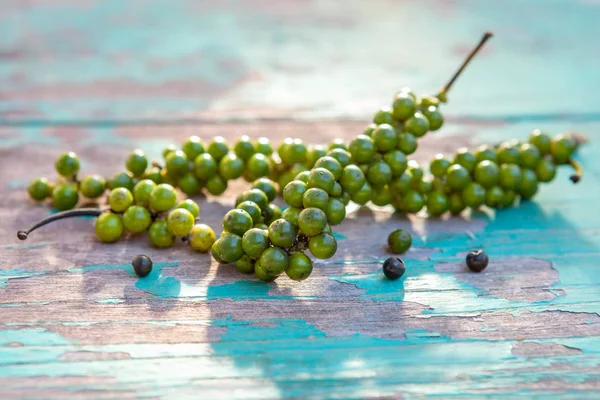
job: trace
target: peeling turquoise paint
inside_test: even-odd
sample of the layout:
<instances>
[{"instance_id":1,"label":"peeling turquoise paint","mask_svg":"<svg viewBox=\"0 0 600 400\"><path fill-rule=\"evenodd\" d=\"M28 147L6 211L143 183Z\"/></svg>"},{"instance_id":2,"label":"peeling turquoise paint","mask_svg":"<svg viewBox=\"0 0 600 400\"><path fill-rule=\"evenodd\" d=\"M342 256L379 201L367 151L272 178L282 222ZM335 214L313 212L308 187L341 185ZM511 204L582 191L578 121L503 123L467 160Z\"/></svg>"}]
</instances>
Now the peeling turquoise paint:
<instances>
[{"instance_id":1,"label":"peeling turquoise paint","mask_svg":"<svg viewBox=\"0 0 600 400\"><path fill-rule=\"evenodd\" d=\"M12 189L23 189L27 187L28 186L28 182L27 181L22 179L17 179L19 180L14 180L9 182L6 186L7 188Z\"/></svg>"},{"instance_id":2,"label":"peeling turquoise paint","mask_svg":"<svg viewBox=\"0 0 600 400\"><path fill-rule=\"evenodd\" d=\"M28 278L34 276L42 275L47 273L47 271L37 271L15 270L0 270L0 289L3 289L7 287L9 280L14 279L23 279Z\"/></svg>"},{"instance_id":3,"label":"peeling turquoise paint","mask_svg":"<svg viewBox=\"0 0 600 400\"><path fill-rule=\"evenodd\" d=\"M348 237L338 232L334 231L332 231L332 235L338 240L343 240L348 238Z\"/></svg>"},{"instance_id":4,"label":"peeling turquoise paint","mask_svg":"<svg viewBox=\"0 0 600 400\"><path fill-rule=\"evenodd\" d=\"M0 307L23 307L32 306L43 305L47 305L50 303L48 302L11 302L9 303L0 303Z\"/></svg>"},{"instance_id":5,"label":"peeling turquoise paint","mask_svg":"<svg viewBox=\"0 0 600 400\"><path fill-rule=\"evenodd\" d=\"M125 302L123 299L113 298L107 298L105 299L99 299L95 300L96 303L103 304L107 304L112 305L121 304Z\"/></svg>"},{"instance_id":6,"label":"peeling turquoise paint","mask_svg":"<svg viewBox=\"0 0 600 400\"><path fill-rule=\"evenodd\" d=\"M47 243L38 243L36 244L28 244L10 245L6 245L5 248L8 249L33 249L47 247L50 245Z\"/></svg>"}]
</instances>

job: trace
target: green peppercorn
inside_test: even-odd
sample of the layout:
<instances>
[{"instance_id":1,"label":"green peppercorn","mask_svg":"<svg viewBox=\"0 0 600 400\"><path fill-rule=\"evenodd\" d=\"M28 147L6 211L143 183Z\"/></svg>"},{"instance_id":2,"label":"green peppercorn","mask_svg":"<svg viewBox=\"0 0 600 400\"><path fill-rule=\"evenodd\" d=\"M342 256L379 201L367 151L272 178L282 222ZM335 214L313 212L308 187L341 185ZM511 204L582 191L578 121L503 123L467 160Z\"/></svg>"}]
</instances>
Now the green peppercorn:
<instances>
[{"instance_id":1,"label":"green peppercorn","mask_svg":"<svg viewBox=\"0 0 600 400\"><path fill-rule=\"evenodd\" d=\"M242 240L242 247L245 254L253 258L257 258L268 248L270 244L268 236L268 232L262 229L258 228L253 228L244 233Z\"/></svg>"},{"instance_id":2,"label":"green peppercorn","mask_svg":"<svg viewBox=\"0 0 600 400\"><path fill-rule=\"evenodd\" d=\"M148 165L148 161L146 157L144 152L140 149L135 149L128 157L126 160L126 169L131 172L134 176L139 177L143 175Z\"/></svg>"},{"instance_id":3,"label":"green peppercorn","mask_svg":"<svg viewBox=\"0 0 600 400\"><path fill-rule=\"evenodd\" d=\"M288 265L285 271L287 276L291 279L296 281L300 281L304 280L309 277L313 269L311 260L303 253L296 253L289 256L288 261Z\"/></svg>"},{"instance_id":4,"label":"green peppercorn","mask_svg":"<svg viewBox=\"0 0 600 400\"><path fill-rule=\"evenodd\" d=\"M102 241L108 243L112 243L118 241L122 236L124 232L124 228L123 223L120 216L111 212L104 212L96 219L95 224L95 231L98 238Z\"/></svg>"},{"instance_id":5,"label":"green peppercorn","mask_svg":"<svg viewBox=\"0 0 600 400\"><path fill-rule=\"evenodd\" d=\"M337 243L335 239L332 235L328 233L323 232L309 239L309 250L313 256L319 259L327 259L332 257L335 253L337 249Z\"/></svg>"},{"instance_id":6,"label":"green peppercorn","mask_svg":"<svg viewBox=\"0 0 600 400\"><path fill-rule=\"evenodd\" d=\"M204 253L208 252L212 247L216 240L215 234L212 228L205 224L196 224L189 233L188 242L191 248L197 251Z\"/></svg>"},{"instance_id":7,"label":"green peppercorn","mask_svg":"<svg viewBox=\"0 0 600 400\"><path fill-rule=\"evenodd\" d=\"M52 191L52 200L53 206L57 209L61 211L68 210L74 208L78 202L79 198L76 186L71 183L66 183L64 184L56 185Z\"/></svg>"},{"instance_id":8,"label":"green peppercorn","mask_svg":"<svg viewBox=\"0 0 600 400\"><path fill-rule=\"evenodd\" d=\"M122 221L125 229L130 232L135 233L139 233L144 231L148 229L152 222L151 216L149 211L144 207L136 205L131 205L133 206L128 207L123 214Z\"/></svg>"},{"instance_id":9,"label":"green peppercorn","mask_svg":"<svg viewBox=\"0 0 600 400\"><path fill-rule=\"evenodd\" d=\"M197 203L194 201L190 199L185 199L177 204L177 208L182 208L187 210L192 214L194 218L198 218L199 216L200 209Z\"/></svg>"},{"instance_id":10,"label":"green peppercorn","mask_svg":"<svg viewBox=\"0 0 600 400\"><path fill-rule=\"evenodd\" d=\"M31 181L28 187L28 192L31 198L36 201L40 201L44 200L52 195L52 186L49 182L46 177L41 177Z\"/></svg>"},{"instance_id":11,"label":"green peppercorn","mask_svg":"<svg viewBox=\"0 0 600 400\"><path fill-rule=\"evenodd\" d=\"M73 152L69 152L61 155L59 157L56 161L55 164L56 171L62 176L69 179L73 177L78 173L80 166L80 162L78 156Z\"/></svg>"},{"instance_id":12,"label":"green peppercorn","mask_svg":"<svg viewBox=\"0 0 600 400\"><path fill-rule=\"evenodd\" d=\"M296 229L294 225L288 221L284 219L277 219L269 225L268 232L269 239L273 245L283 248L287 248L291 247L294 243L296 238Z\"/></svg>"},{"instance_id":13,"label":"green peppercorn","mask_svg":"<svg viewBox=\"0 0 600 400\"><path fill-rule=\"evenodd\" d=\"M266 273L271 276L278 276L286 270L288 266L288 257L287 253L283 249L276 247L272 247L265 250L262 254L259 259L259 263Z\"/></svg>"}]
</instances>

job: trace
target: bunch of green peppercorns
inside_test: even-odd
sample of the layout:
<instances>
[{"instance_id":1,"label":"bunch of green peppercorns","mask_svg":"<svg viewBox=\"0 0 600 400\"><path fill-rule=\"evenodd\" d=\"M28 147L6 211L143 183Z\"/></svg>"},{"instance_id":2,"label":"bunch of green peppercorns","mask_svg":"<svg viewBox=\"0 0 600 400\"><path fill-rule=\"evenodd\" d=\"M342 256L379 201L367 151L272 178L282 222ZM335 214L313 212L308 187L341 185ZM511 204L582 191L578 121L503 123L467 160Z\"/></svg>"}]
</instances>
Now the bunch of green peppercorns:
<instances>
[{"instance_id":1,"label":"bunch of green peppercorns","mask_svg":"<svg viewBox=\"0 0 600 400\"><path fill-rule=\"evenodd\" d=\"M460 148L451 159L438 154L429 164L430 176L416 161L406 158L417 150L419 138L442 127L444 119L439 107L447 101L447 92L467 63L491 35L487 33L455 75L437 95L418 96L408 88L400 90L389 105L379 109L364 132L347 143L338 138L327 145L308 145L299 139L287 138L274 151L269 140L263 137L256 140L243 136L231 146L220 135L205 143L196 136L189 137L180 148L173 145L163 149L163 160L150 162L142 150L136 149L126 158L125 169L109 178L93 175L78 179L80 161L73 152L62 154L54 164L61 179L52 185L45 177L34 180L28 188L31 198L40 201L50 198L58 210L69 210L76 206L80 198L98 199L108 191L108 209L98 214L95 226L97 237L104 242L116 242L127 232L137 234L147 231L150 242L157 248L171 247L179 236L198 252L209 252L220 263L234 263L242 273L254 273L260 280L271 281L284 273L294 280L305 280L312 272L312 263L306 252L318 259L328 259L335 254L338 245L330 227L341 223L346 217L346 207L350 201L360 205L392 206L402 213L416 213L424 209L432 216L440 216L447 212L456 215L468 208L475 210L485 205L492 208L510 207L518 197L526 201L536 194L539 182L548 182L554 178L557 165L569 164L577 170L571 179L575 182L581 178L581 167L571 158L579 143L571 135L558 135L553 138L538 130L534 131L527 142L511 141L495 146L483 146L475 150ZM234 207L223 217L223 232L217 240L211 227L199 223L199 207L191 198L178 202L177 189L187 196L194 196L204 191L218 196L227 189L228 181L244 178L252 187L238 196ZM401 254L411 246L412 241L407 231L393 231L387 241L391 252ZM390 276L400 276L400 263L387 263ZM287 205L283 210L273 203L279 192Z\"/></svg>"}]
</instances>

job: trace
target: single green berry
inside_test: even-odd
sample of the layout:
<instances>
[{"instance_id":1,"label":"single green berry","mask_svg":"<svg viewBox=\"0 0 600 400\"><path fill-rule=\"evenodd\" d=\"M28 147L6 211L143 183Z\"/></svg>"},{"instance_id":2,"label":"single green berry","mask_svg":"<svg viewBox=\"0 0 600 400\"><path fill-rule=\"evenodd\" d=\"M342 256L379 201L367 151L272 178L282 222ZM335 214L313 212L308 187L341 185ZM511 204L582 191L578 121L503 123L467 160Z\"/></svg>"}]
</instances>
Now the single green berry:
<instances>
[{"instance_id":1,"label":"single green berry","mask_svg":"<svg viewBox=\"0 0 600 400\"><path fill-rule=\"evenodd\" d=\"M416 109L416 105L414 99L407 93L400 92L394 97L392 105L392 114L395 119L402 121L406 120L414 115Z\"/></svg>"},{"instance_id":2,"label":"single green berry","mask_svg":"<svg viewBox=\"0 0 600 400\"><path fill-rule=\"evenodd\" d=\"M133 176L139 177L143 175L148 165L148 161L144 152L140 149L135 149L128 157L126 160L126 169L133 174Z\"/></svg>"},{"instance_id":3,"label":"single green berry","mask_svg":"<svg viewBox=\"0 0 600 400\"><path fill-rule=\"evenodd\" d=\"M409 155L415 152L418 146L417 140L416 140L415 136L409 133L401 133L397 136L398 140L397 148L401 151L406 155Z\"/></svg>"},{"instance_id":4,"label":"single green berry","mask_svg":"<svg viewBox=\"0 0 600 400\"><path fill-rule=\"evenodd\" d=\"M219 173L222 178L226 180L232 180L241 177L244 171L244 161L236 156L235 153L228 153L227 155L223 156L219 163Z\"/></svg>"},{"instance_id":5,"label":"single green berry","mask_svg":"<svg viewBox=\"0 0 600 400\"><path fill-rule=\"evenodd\" d=\"M244 135L234 144L234 151L237 157L245 161L250 159L250 158L255 152L254 146L251 140L248 135Z\"/></svg>"},{"instance_id":6,"label":"single green berry","mask_svg":"<svg viewBox=\"0 0 600 400\"><path fill-rule=\"evenodd\" d=\"M446 173L451 164L451 162L442 155L444 154L437 154L430 164L430 171L434 177L440 178L444 178L446 175Z\"/></svg>"},{"instance_id":7,"label":"single green berry","mask_svg":"<svg viewBox=\"0 0 600 400\"><path fill-rule=\"evenodd\" d=\"M64 184L56 185L52 191L52 202L54 207L60 211L68 210L74 208L78 202L79 198L76 186L71 183L66 183Z\"/></svg>"},{"instance_id":8,"label":"single green berry","mask_svg":"<svg viewBox=\"0 0 600 400\"><path fill-rule=\"evenodd\" d=\"M376 146L374 140L370 137L366 135L360 135L350 142L349 151L352 157L352 160L357 163L366 163L371 161L376 152ZM378 132L378 127L372 133ZM394 134L395 137L395 131Z\"/></svg>"},{"instance_id":9,"label":"single green berry","mask_svg":"<svg viewBox=\"0 0 600 400\"><path fill-rule=\"evenodd\" d=\"M409 190L402 198L402 208L405 212L410 213L416 213L420 211L423 207L425 205L425 201L422 195L418 192L414 190Z\"/></svg>"},{"instance_id":10,"label":"single green berry","mask_svg":"<svg viewBox=\"0 0 600 400\"><path fill-rule=\"evenodd\" d=\"M471 181L470 177L469 172L463 165L457 164L452 164L448 169L446 175L446 181L448 185L451 189L457 190L461 190L465 188Z\"/></svg>"},{"instance_id":11,"label":"single green berry","mask_svg":"<svg viewBox=\"0 0 600 400\"><path fill-rule=\"evenodd\" d=\"M307 187L310 188L319 188L325 190L327 193L331 192L335 183L335 178L333 174L328 170L324 168L314 168L309 175Z\"/></svg>"},{"instance_id":12,"label":"single green berry","mask_svg":"<svg viewBox=\"0 0 600 400\"><path fill-rule=\"evenodd\" d=\"M415 112L413 116L408 119L404 124L404 130L418 138L423 136L430 130L430 126L429 122L427 118L423 113L419 112Z\"/></svg>"},{"instance_id":13,"label":"single green berry","mask_svg":"<svg viewBox=\"0 0 600 400\"><path fill-rule=\"evenodd\" d=\"M208 144L207 149L207 153L209 153L216 162L220 161L223 157L229 153L229 148L227 144L225 139L221 136L217 136L212 139Z\"/></svg>"},{"instance_id":14,"label":"single green berry","mask_svg":"<svg viewBox=\"0 0 600 400\"><path fill-rule=\"evenodd\" d=\"M577 147L577 143L574 138L570 135L560 134L555 136L552 140L551 144L550 153L553 159L556 164L566 164L569 160L575 151Z\"/></svg>"},{"instance_id":15,"label":"single green berry","mask_svg":"<svg viewBox=\"0 0 600 400\"><path fill-rule=\"evenodd\" d=\"M446 212L449 206L449 202L448 198L445 193L438 191L433 191L427 195L426 205L429 215L434 216L439 216Z\"/></svg>"},{"instance_id":16,"label":"single green berry","mask_svg":"<svg viewBox=\"0 0 600 400\"><path fill-rule=\"evenodd\" d=\"M334 255L337 250L337 243L333 235L325 232L319 234L310 238L309 241L309 250L313 256L319 259L326 259L330 258Z\"/></svg>"},{"instance_id":17,"label":"single green berry","mask_svg":"<svg viewBox=\"0 0 600 400\"><path fill-rule=\"evenodd\" d=\"M209 251L212 247L216 240L215 234L212 228L205 224L195 224L189 234L188 238L188 242L191 248L199 252L205 253Z\"/></svg>"},{"instance_id":18,"label":"single green berry","mask_svg":"<svg viewBox=\"0 0 600 400\"><path fill-rule=\"evenodd\" d=\"M368 203L371 199L373 194L373 190L371 185L366 181L365 181L359 190L351 193L351 200L355 203L360 205L364 205Z\"/></svg>"},{"instance_id":19,"label":"single green berry","mask_svg":"<svg viewBox=\"0 0 600 400\"><path fill-rule=\"evenodd\" d=\"M265 137L259 137L254 143L254 149L256 153L260 153L269 156L273 153L273 149L272 147L269 139Z\"/></svg>"},{"instance_id":20,"label":"single green berry","mask_svg":"<svg viewBox=\"0 0 600 400\"><path fill-rule=\"evenodd\" d=\"M44 200L52 195L52 186L49 182L46 177L41 177L31 181L28 187L28 192L31 198L36 201L40 201Z\"/></svg>"},{"instance_id":21,"label":"single green berry","mask_svg":"<svg viewBox=\"0 0 600 400\"><path fill-rule=\"evenodd\" d=\"M391 125L387 124L382 124L375 129L372 134L372 139L374 143L376 149L380 152L384 153L396 148L397 144L397 137L395 129ZM367 162L370 160L367 160L359 162Z\"/></svg>"},{"instance_id":22,"label":"single green berry","mask_svg":"<svg viewBox=\"0 0 600 400\"><path fill-rule=\"evenodd\" d=\"M222 177L218 175L214 175L213 177L209 178L206 182L206 188L209 193L215 196L219 196L225 192L228 186L227 181L222 178Z\"/></svg>"},{"instance_id":23,"label":"single green berry","mask_svg":"<svg viewBox=\"0 0 600 400\"><path fill-rule=\"evenodd\" d=\"M195 158L194 165L194 172L197 178L203 180L208 180L216 175L218 168L217 163L211 155L207 153L202 153Z\"/></svg>"},{"instance_id":24,"label":"single green berry","mask_svg":"<svg viewBox=\"0 0 600 400\"><path fill-rule=\"evenodd\" d=\"M386 164L388 164L391 169L393 177L398 177L404 173L408 166L408 161L404 153L399 150L391 150L384 155L383 159Z\"/></svg>"},{"instance_id":25,"label":"single green berry","mask_svg":"<svg viewBox=\"0 0 600 400\"><path fill-rule=\"evenodd\" d=\"M263 177L255 180L252 184L252 189L257 189L265 193L269 202L272 202L276 198L277 194L277 190L275 182L267 178Z\"/></svg>"},{"instance_id":26,"label":"single green berry","mask_svg":"<svg viewBox=\"0 0 600 400\"><path fill-rule=\"evenodd\" d=\"M125 210L122 220L124 226L127 231L134 233L139 233L144 231L148 229L152 222L151 215L149 211L144 207L136 205L132 205Z\"/></svg>"},{"instance_id":27,"label":"single green berry","mask_svg":"<svg viewBox=\"0 0 600 400\"><path fill-rule=\"evenodd\" d=\"M74 177L78 173L80 166L80 162L78 156L73 152L69 152L61 155L59 157L56 161L55 164L56 171L62 176L70 179Z\"/></svg>"},{"instance_id":28,"label":"single green berry","mask_svg":"<svg viewBox=\"0 0 600 400\"><path fill-rule=\"evenodd\" d=\"M546 183L552 181L556 174L556 166L554 162L548 159L543 159L538 162L535 171L536 171L537 179L540 182Z\"/></svg>"},{"instance_id":29,"label":"single green berry","mask_svg":"<svg viewBox=\"0 0 600 400\"><path fill-rule=\"evenodd\" d=\"M167 248L172 246L175 242L175 238L172 234L168 229L167 225L167 221L159 220L152 223L148 231L148 237L152 245L158 248Z\"/></svg>"},{"instance_id":30,"label":"single green berry","mask_svg":"<svg viewBox=\"0 0 600 400\"><path fill-rule=\"evenodd\" d=\"M463 147L458 149L454 156L453 164L457 164L462 166L470 173L472 172L477 164L477 161L475 155L469 151L466 147Z\"/></svg>"},{"instance_id":31,"label":"single green berry","mask_svg":"<svg viewBox=\"0 0 600 400\"><path fill-rule=\"evenodd\" d=\"M108 243L112 243L118 241L122 236L124 232L124 226L120 216L111 212L104 212L96 219L95 224L95 231L98 238L102 241Z\"/></svg>"},{"instance_id":32,"label":"single green berry","mask_svg":"<svg viewBox=\"0 0 600 400\"><path fill-rule=\"evenodd\" d=\"M251 215L247 212L242 209L237 208L227 212L223 219L223 227L224 231L234 233L241 236L247 231L252 228L254 224Z\"/></svg>"},{"instance_id":33,"label":"single green berry","mask_svg":"<svg viewBox=\"0 0 600 400\"><path fill-rule=\"evenodd\" d=\"M525 143L519 146L520 157L519 155L520 165L524 168L535 169L542 156L540 150L534 145L529 143Z\"/></svg>"},{"instance_id":34,"label":"single green berry","mask_svg":"<svg viewBox=\"0 0 600 400\"><path fill-rule=\"evenodd\" d=\"M327 207L325 211L327 222L331 225L337 225L341 223L345 219L346 215L346 211L345 204L340 199L336 198L330 198Z\"/></svg>"},{"instance_id":35,"label":"single green berry","mask_svg":"<svg viewBox=\"0 0 600 400\"><path fill-rule=\"evenodd\" d=\"M177 208L180 208L188 210L193 216L194 218L198 218L199 216L200 209L197 203L191 199L187 199L182 201L177 204Z\"/></svg>"},{"instance_id":36,"label":"single green berry","mask_svg":"<svg viewBox=\"0 0 600 400\"><path fill-rule=\"evenodd\" d=\"M489 188L495 185L499 182L500 176L500 169L497 164L489 160L485 160L478 163L475 168L474 172L474 176L475 180L479 183L485 188Z\"/></svg>"},{"instance_id":37,"label":"single green berry","mask_svg":"<svg viewBox=\"0 0 600 400\"><path fill-rule=\"evenodd\" d=\"M194 217L191 212L186 209L182 208L177 208L169 212L167 219L167 227L170 232L175 236L180 236L182 237L188 235L194 225L195 221Z\"/></svg>"},{"instance_id":38,"label":"single green berry","mask_svg":"<svg viewBox=\"0 0 600 400\"><path fill-rule=\"evenodd\" d=\"M186 155L188 160L193 161L201 154L205 152L204 146L201 140L198 136L190 136L183 144L181 149Z\"/></svg>"},{"instance_id":39,"label":"single green berry","mask_svg":"<svg viewBox=\"0 0 600 400\"><path fill-rule=\"evenodd\" d=\"M244 255L234 263L237 270L241 272L246 274L250 274L254 273L255 266L255 262L251 258L246 255Z\"/></svg>"},{"instance_id":40,"label":"single green berry","mask_svg":"<svg viewBox=\"0 0 600 400\"><path fill-rule=\"evenodd\" d=\"M549 154L551 149L551 144L552 140L550 136L538 129L536 129L531 132L529 139L529 142L537 147L540 152L542 156Z\"/></svg>"},{"instance_id":41,"label":"single green berry","mask_svg":"<svg viewBox=\"0 0 600 400\"><path fill-rule=\"evenodd\" d=\"M181 176L185 174L189 171L189 163L188 159L186 155L183 151L178 150L169 154L166 159L166 168L168 172L172 177L176 177Z\"/></svg>"},{"instance_id":42,"label":"single green berry","mask_svg":"<svg viewBox=\"0 0 600 400\"><path fill-rule=\"evenodd\" d=\"M291 279L296 281L300 281L304 280L309 277L312 272L313 267L310 258L303 253L296 253L289 256L288 261L288 265L285 271L287 276Z\"/></svg>"},{"instance_id":43,"label":"single green berry","mask_svg":"<svg viewBox=\"0 0 600 400\"><path fill-rule=\"evenodd\" d=\"M521 180L521 169L518 165L512 164L503 164L500 168L499 182L501 187L508 190L518 190Z\"/></svg>"},{"instance_id":44,"label":"single green berry","mask_svg":"<svg viewBox=\"0 0 600 400\"><path fill-rule=\"evenodd\" d=\"M105 192L106 186L106 182L104 178L98 175L92 175L84 178L80 183L80 190L82 195L87 198L91 199L95 199L101 196Z\"/></svg>"},{"instance_id":45,"label":"single green berry","mask_svg":"<svg viewBox=\"0 0 600 400\"><path fill-rule=\"evenodd\" d=\"M296 229L294 225L288 221L282 218L276 220L269 225L268 232L269 239L273 245L283 248L287 248L291 247L294 243L296 238Z\"/></svg>"},{"instance_id":46,"label":"single green berry","mask_svg":"<svg viewBox=\"0 0 600 400\"><path fill-rule=\"evenodd\" d=\"M151 180L147 179L143 179L136 184L134 188L133 194L135 202L138 205L144 206L148 206L150 198L151 193L157 185Z\"/></svg>"},{"instance_id":47,"label":"single green berry","mask_svg":"<svg viewBox=\"0 0 600 400\"><path fill-rule=\"evenodd\" d=\"M504 200L504 191L498 186L494 186L486 190L486 196L485 203L488 207L495 208L501 208Z\"/></svg>"},{"instance_id":48,"label":"single green berry","mask_svg":"<svg viewBox=\"0 0 600 400\"><path fill-rule=\"evenodd\" d=\"M268 231L258 228L253 228L244 233L242 240L242 247L245 254L253 258L257 258L269 247L270 243L268 236Z\"/></svg>"},{"instance_id":49,"label":"single green berry","mask_svg":"<svg viewBox=\"0 0 600 400\"><path fill-rule=\"evenodd\" d=\"M159 184L154 188L150 194L149 201L149 205L154 211L161 212L166 211L172 208L176 205L177 201L177 195L172 185L166 184Z\"/></svg>"},{"instance_id":50,"label":"single green berry","mask_svg":"<svg viewBox=\"0 0 600 400\"><path fill-rule=\"evenodd\" d=\"M509 142L505 142L500 145L497 152L498 160L498 164L515 164L520 165L520 152L518 148L513 144Z\"/></svg>"},{"instance_id":51,"label":"single green berry","mask_svg":"<svg viewBox=\"0 0 600 400\"><path fill-rule=\"evenodd\" d=\"M393 124L395 121L394 117L393 117L391 108L387 106L385 106L381 108L375 113L373 120L374 123L378 125L387 124Z\"/></svg>"},{"instance_id":52,"label":"single green berry","mask_svg":"<svg viewBox=\"0 0 600 400\"><path fill-rule=\"evenodd\" d=\"M321 189L317 188L309 188L304 194L302 200L302 207L307 208L313 207L318 208L324 211L327 209L327 205L329 201L329 197L328 193Z\"/></svg>"},{"instance_id":53,"label":"single green berry","mask_svg":"<svg viewBox=\"0 0 600 400\"><path fill-rule=\"evenodd\" d=\"M476 162L479 163L486 160L489 161L496 163L498 162L498 159L496 150L492 147L488 145L482 145L476 150L475 154Z\"/></svg>"},{"instance_id":54,"label":"single green berry","mask_svg":"<svg viewBox=\"0 0 600 400\"><path fill-rule=\"evenodd\" d=\"M409 232L403 229L397 229L390 233L388 237L388 247L391 252L395 254L400 254L404 253L411 247L412 243L412 238Z\"/></svg>"},{"instance_id":55,"label":"single green berry","mask_svg":"<svg viewBox=\"0 0 600 400\"><path fill-rule=\"evenodd\" d=\"M259 259L259 263L268 275L273 276L278 276L286 270L288 266L288 256L285 250L277 247L270 247L263 252Z\"/></svg>"},{"instance_id":56,"label":"single green berry","mask_svg":"<svg viewBox=\"0 0 600 400\"><path fill-rule=\"evenodd\" d=\"M433 132L439 130L443 126L444 120L443 115L437 106L432 105L422 110L422 112L428 121L429 125L429 130Z\"/></svg>"},{"instance_id":57,"label":"single green berry","mask_svg":"<svg viewBox=\"0 0 600 400\"><path fill-rule=\"evenodd\" d=\"M193 196L199 193L201 188L201 184L194 174L188 173L180 177L177 181L177 187L184 193L189 196Z\"/></svg>"},{"instance_id":58,"label":"single green berry","mask_svg":"<svg viewBox=\"0 0 600 400\"><path fill-rule=\"evenodd\" d=\"M486 190L479 183L471 182L462 190L462 198L465 205L473 209L477 209L478 208L485 203Z\"/></svg>"},{"instance_id":59,"label":"single green berry","mask_svg":"<svg viewBox=\"0 0 600 400\"><path fill-rule=\"evenodd\" d=\"M328 221L326 214L323 210L316 208L306 208L299 213L298 220L298 225L300 233L310 237L318 234L322 232L324 228Z\"/></svg>"},{"instance_id":60,"label":"single green berry","mask_svg":"<svg viewBox=\"0 0 600 400\"><path fill-rule=\"evenodd\" d=\"M217 252L220 258L227 263L231 263L235 262L241 258L244 254L242 246L242 237L234 233L224 232L216 243L217 243Z\"/></svg>"},{"instance_id":61,"label":"single green berry","mask_svg":"<svg viewBox=\"0 0 600 400\"><path fill-rule=\"evenodd\" d=\"M128 190L132 191L134 187L134 183L133 178L128 172L119 172L121 173L116 173L108 180L107 185L108 189L111 190L121 187L127 188Z\"/></svg>"},{"instance_id":62,"label":"single green berry","mask_svg":"<svg viewBox=\"0 0 600 400\"><path fill-rule=\"evenodd\" d=\"M537 192L538 188L538 181L537 176L535 171L530 169L522 169L521 181L518 192L523 200L528 200L532 198Z\"/></svg>"}]
</instances>

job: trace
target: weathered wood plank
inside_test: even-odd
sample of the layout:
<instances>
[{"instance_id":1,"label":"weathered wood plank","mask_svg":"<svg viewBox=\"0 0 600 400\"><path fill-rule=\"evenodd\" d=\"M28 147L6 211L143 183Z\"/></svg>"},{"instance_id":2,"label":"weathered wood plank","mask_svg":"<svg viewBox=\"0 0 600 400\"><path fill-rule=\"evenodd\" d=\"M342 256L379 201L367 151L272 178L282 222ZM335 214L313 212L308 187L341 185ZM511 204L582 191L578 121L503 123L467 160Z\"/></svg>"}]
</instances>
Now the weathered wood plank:
<instances>
[{"instance_id":1,"label":"weathered wood plank","mask_svg":"<svg viewBox=\"0 0 600 400\"><path fill-rule=\"evenodd\" d=\"M437 220L416 216L406 220L383 210L360 210L336 229L340 249L333 259L317 263L312 278L300 284L284 279L268 286L237 273L231 266L218 266L206 255L194 254L183 243L170 250L151 249L143 236L106 246L95 241L91 220L74 219L40 230L26 242L17 242L14 231L48 214L48 209L23 200L26 180L51 170L54 156L69 147L82 155L84 172L110 174L134 145L156 156L164 145L196 133L206 138L220 133L231 139L243 132L256 136L265 134L275 141L290 135L311 141L354 136L364 123L330 121L315 123L276 122L174 126L0 128L3 146L0 162L0 184L5 193L0 202L3 253L0 262L0 391L3 398L129 398L135 395L159 398L177 397L280 398L350 398L427 395L477 397L495 394L565 398L592 398L598 386L600 324L596 260L600 247L600 223L594 209L600 172L594 155L599 147L594 140L579 156L587 169L584 184L571 186L566 170L551 184L543 187L537 201L498 213L493 219L485 215ZM444 132L424 140L417 156L424 161L435 153L466 145L525 136L534 124L524 123L501 127L473 124L450 124ZM415 246L405 257L409 269L404 281L384 281L378 267L386 256L385 238L388 231L401 225L415 233ZM245 184L238 182L222 198L201 199L201 219L218 229L221 218ZM482 247L493 257L490 267L482 274L467 273L461 261L466 250ZM134 279L127 264L136 253L148 253L159 267L146 279ZM553 124L547 127L553 132L573 128L592 133L600 127L590 124ZM23 169L24 160L37 160Z\"/></svg>"}]
</instances>

